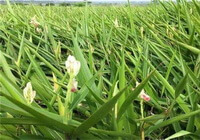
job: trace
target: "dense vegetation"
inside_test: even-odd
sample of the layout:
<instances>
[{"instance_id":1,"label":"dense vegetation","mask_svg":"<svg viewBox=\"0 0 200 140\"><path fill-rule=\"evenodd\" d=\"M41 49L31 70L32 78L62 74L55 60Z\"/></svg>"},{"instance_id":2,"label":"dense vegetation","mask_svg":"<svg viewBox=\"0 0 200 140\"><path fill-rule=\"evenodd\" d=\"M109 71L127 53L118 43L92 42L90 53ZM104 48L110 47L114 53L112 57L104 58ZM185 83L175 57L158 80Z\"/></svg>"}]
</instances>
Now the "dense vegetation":
<instances>
[{"instance_id":1,"label":"dense vegetation","mask_svg":"<svg viewBox=\"0 0 200 140\"><path fill-rule=\"evenodd\" d=\"M178 3L160 3L155 5L141 6L106 6L66 7L52 6L44 7L36 6L4 5L0 6L0 105L0 139L7 139L104 139L161 139L166 138L171 139L175 138L186 139L200 139L200 40L200 4L194 1L189 3L183 1ZM79 73L74 75L78 83L78 89L72 90L71 84L72 78L66 63L70 55L74 56L81 64ZM151 99L146 101L141 98L141 93L148 95ZM31 94L29 98L24 92Z\"/></svg>"}]
</instances>

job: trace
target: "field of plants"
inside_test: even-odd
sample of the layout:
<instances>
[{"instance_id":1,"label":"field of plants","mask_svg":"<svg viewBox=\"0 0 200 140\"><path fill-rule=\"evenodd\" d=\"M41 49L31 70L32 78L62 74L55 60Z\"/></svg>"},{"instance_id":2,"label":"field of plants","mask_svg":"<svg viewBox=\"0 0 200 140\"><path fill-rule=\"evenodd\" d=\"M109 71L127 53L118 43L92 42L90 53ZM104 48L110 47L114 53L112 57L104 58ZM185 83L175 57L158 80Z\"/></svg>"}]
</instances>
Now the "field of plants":
<instances>
[{"instance_id":1,"label":"field of plants","mask_svg":"<svg viewBox=\"0 0 200 140\"><path fill-rule=\"evenodd\" d=\"M47 139L57 140L84 139L116 139L120 140L125 139L143 140L148 139L188 139L200 140L200 3L196 1L187 2L183 1L175 3L171 2L153 4L141 6L95 6L75 7L24 5L0 5L0 140L16 139L25 140L38 139L42 140Z\"/></svg>"}]
</instances>

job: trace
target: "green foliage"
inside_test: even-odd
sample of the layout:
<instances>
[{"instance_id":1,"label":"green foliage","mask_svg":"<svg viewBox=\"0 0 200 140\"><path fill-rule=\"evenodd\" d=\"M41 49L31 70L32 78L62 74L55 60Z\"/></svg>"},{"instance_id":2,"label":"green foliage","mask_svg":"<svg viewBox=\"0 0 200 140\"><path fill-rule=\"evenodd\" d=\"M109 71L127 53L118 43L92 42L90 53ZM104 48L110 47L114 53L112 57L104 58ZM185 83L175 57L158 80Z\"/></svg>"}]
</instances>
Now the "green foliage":
<instances>
[{"instance_id":1,"label":"green foliage","mask_svg":"<svg viewBox=\"0 0 200 140\"><path fill-rule=\"evenodd\" d=\"M59 6L71 6L71 4L69 3L60 3Z\"/></svg>"},{"instance_id":2,"label":"green foliage","mask_svg":"<svg viewBox=\"0 0 200 140\"><path fill-rule=\"evenodd\" d=\"M52 3L47 3L46 6L54 6L56 4Z\"/></svg>"},{"instance_id":3,"label":"green foliage","mask_svg":"<svg viewBox=\"0 0 200 140\"><path fill-rule=\"evenodd\" d=\"M73 4L74 5L72 6L83 7L87 4L84 2L77 2Z\"/></svg>"},{"instance_id":4,"label":"green foliage","mask_svg":"<svg viewBox=\"0 0 200 140\"><path fill-rule=\"evenodd\" d=\"M194 0L190 2L181 1L177 3L169 2L152 4L144 6L89 6L84 2L74 6L64 5L60 6L12 5L0 5L0 128L0 138L5 139L100 139L173 139L177 138L184 139L200 139L199 133L200 127L200 45L200 3ZM82 64L79 73L76 77L78 82L78 90L70 95L71 99L67 113L72 112L72 116L67 121L63 121L65 115L65 102L69 79L65 65L68 55L73 55ZM23 94L23 90L28 82L31 82L34 91L36 91L36 96L31 105L27 103ZM140 98L141 92L149 95L151 100L147 102ZM36 15L36 19L40 24L36 26L30 24L30 20Z\"/></svg>"}]
</instances>

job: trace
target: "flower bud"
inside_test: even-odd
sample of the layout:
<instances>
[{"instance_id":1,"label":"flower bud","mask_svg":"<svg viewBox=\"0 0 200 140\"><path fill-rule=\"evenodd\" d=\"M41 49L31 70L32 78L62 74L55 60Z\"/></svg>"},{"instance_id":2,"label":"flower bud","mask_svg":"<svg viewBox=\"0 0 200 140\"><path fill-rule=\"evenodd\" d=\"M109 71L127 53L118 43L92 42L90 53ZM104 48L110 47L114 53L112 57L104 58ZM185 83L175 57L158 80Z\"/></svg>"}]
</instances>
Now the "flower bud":
<instances>
[{"instance_id":1,"label":"flower bud","mask_svg":"<svg viewBox=\"0 0 200 140\"><path fill-rule=\"evenodd\" d=\"M77 91L78 83L75 78L74 78L71 84L72 84L71 86L72 88L71 87L71 92L76 92Z\"/></svg>"},{"instance_id":2,"label":"flower bud","mask_svg":"<svg viewBox=\"0 0 200 140\"><path fill-rule=\"evenodd\" d=\"M32 86L30 82L29 81L23 91L23 94L25 98L29 105L30 104L33 102L33 101L36 95L36 91L34 91L32 90Z\"/></svg>"},{"instance_id":3,"label":"flower bud","mask_svg":"<svg viewBox=\"0 0 200 140\"><path fill-rule=\"evenodd\" d=\"M142 92L140 94L140 98L146 101L150 101L150 96L145 93L143 89Z\"/></svg>"},{"instance_id":4,"label":"flower bud","mask_svg":"<svg viewBox=\"0 0 200 140\"><path fill-rule=\"evenodd\" d=\"M65 63L66 68L68 73L71 75L76 76L79 72L80 68L80 64L81 65L79 61L76 60L74 56L69 55L66 62Z\"/></svg>"},{"instance_id":5,"label":"flower bud","mask_svg":"<svg viewBox=\"0 0 200 140\"><path fill-rule=\"evenodd\" d=\"M42 29L38 27L36 28L36 32L41 33L42 31Z\"/></svg>"},{"instance_id":6,"label":"flower bud","mask_svg":"<svg viewBox=\"0 0 200 140\"><path fill-rule=\"evenodd\" d=\"M41 24L36 20L36 16L35 16L31 18L30 24L31 24L36 28Z\"/></svg>"},{"instance_id":7,"label":"flower bud","mask_svg":"<svg viewBox=\"0 0 200 140\"><path fill-rule=\"evenodd\" d=\"M151 97L150 99L150 96L145 93L144 89L143 88L140 94L139 93L140 98L146 101L150 101ZM136 87L139 85L138 81L137 83L136 81Z\"/></svg>"},{"instance_id":8,"label":"flower bud","mask_svg":"<svg viewBox=\"0 0 200 140\"><path fill-rule=\"evenodd\" d=\"M116 18L113 22L115 27L118 28L119 26L118 19Z\"/></svg>"}]
</instances>

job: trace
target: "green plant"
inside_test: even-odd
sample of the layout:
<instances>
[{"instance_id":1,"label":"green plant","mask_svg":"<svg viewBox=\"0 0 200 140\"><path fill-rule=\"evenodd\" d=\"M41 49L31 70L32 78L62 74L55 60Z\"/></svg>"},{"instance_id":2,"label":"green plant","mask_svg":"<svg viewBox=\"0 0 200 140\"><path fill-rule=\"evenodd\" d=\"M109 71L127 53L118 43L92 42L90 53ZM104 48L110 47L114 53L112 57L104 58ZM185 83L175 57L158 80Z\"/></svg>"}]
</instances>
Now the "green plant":
<instances>
[{"instance_id":1,"label":"green plant","mask_svg":"<svg viewBox=\"0 0 200 140\"><path fill-rule=\"evenodd\" d=\"M182 1L177 3L168 2L143 6L95 6L75 7L63 7L55 6L43 7L35 5L9 5L0 5L0 102L0 134L1 139L121 139L172 139L176 138L193 139L200 139L199 133L200 125L200 81L200 10L199 2L195 1L189 2ZM80 70L75 77L69 73L65 64L69 55L74 56L80 63ZM141 93L147 94L152 99L141 100ZM72 85L74 77L78 83L78 87ZM72 92L72 86L76 87L76 92Z\"/></svg>"}]
</instances>

